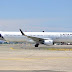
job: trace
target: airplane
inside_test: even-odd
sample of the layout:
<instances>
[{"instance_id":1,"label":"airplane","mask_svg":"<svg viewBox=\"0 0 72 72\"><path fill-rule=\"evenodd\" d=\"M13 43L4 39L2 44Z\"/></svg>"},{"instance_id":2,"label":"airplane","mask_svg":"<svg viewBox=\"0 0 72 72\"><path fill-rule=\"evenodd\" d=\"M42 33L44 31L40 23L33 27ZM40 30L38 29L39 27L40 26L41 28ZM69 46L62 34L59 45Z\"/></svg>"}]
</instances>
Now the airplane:
<instances>
[{"instance_id":1,"label":"airplane","mask_svg":"<svg viewBox=\"0 0 72 72\"><path fill-rule=\"evenodd\" d=\"M53 43L59 43L63 42L68 43L72 43L72 32L43 32L45 31L41 32L23 32L20 28L20 32L6 32L0 31L0 40L2 40L14 42L25 42L30 40L31 43L33 41L35 43L35 47L38 47L40 45L38 44L50 45L48 46L53 45L55 44Z\"/></svg>"}]
</instances>

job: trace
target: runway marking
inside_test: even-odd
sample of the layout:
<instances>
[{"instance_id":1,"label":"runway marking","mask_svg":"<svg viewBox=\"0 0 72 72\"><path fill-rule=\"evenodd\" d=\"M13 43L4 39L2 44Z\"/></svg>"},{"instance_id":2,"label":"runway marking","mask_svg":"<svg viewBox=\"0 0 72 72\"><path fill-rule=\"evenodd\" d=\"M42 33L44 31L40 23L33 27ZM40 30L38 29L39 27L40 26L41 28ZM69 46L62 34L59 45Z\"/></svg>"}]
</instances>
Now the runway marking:
<instances>
[{"instance_id":1,"label":"runway marking","mask_svg":"<svg viewBox=\"0 0 72 72\"><path fill-rule=\"evenodd\" d=\"M17 50L11 47L10 49L13 50Z\"/></svg>"},{"instance_id":2,"label":"runway marking","mask_svg":"<svg viewBox=\"0 0 72 72\"><path fill-rule=\"evenodd\" d=\"M72 51L72 49L60 48L62 49L58 48L60 49L55 48L51 48L47 50L52 50L63 51Z\"/></svg>"},{"instance_id":3,"label":"runway marking","mask_svg":"<svg viewBox=\"0 0 72 72\"><path fill-rule=\"evenodd\" d=\"M49 48L45 50L50 50L61 51L72 51L72 49L60 48L62 49L58 48L60 49L54 48ZM10 49L13 50L17 50L19 49L15 49L11 47Z\"/></svg>"},{"instance_id":4,"label":"runway marking","mask_svg":"<svg viewBox=\"0 0 72 72\"><path fill-rule=\"evenodd\" d=\"M1 59L0 60L36 60L34 59L39 60L40 60L43 59L41 60L46 59L65 59L70 58L71 60L72 57L44 57L46 58L43 57L41 58L13 58Z\"/></svg>"}]
</instances>

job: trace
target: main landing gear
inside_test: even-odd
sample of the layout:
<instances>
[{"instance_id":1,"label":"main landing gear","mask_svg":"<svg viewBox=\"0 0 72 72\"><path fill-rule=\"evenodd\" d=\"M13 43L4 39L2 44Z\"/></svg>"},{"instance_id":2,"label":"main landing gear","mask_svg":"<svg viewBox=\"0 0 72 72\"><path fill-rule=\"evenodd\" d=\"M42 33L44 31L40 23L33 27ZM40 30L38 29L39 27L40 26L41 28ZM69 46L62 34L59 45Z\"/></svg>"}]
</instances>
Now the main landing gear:
<instances>
[{"instance_id":1,"label":"main landing gear","mask_svg":"<svg viewBox=\"0 0 72 72\"><path fill-rule=\"evenodd\" d=\"M39 45L39 43L38 43L34 45L36 46L34 47L38 47Z\"/></svg>"}]
</instances>

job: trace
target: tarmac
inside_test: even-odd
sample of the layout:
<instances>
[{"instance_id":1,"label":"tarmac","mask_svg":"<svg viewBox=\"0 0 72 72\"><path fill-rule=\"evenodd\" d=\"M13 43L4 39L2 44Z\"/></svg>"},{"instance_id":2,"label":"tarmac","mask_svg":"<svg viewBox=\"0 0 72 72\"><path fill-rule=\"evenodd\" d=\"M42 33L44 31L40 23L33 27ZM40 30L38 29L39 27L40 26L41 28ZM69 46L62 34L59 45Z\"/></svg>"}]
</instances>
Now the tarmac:
<instances>
[{"instance_id":1,"label":"tarmac","mask_svg":"<svg viewBox=\"0 0 72 72\"><path fill-rule=\"evenodd\" d=\"M28 44L1 44L0 47L0 72L72 72L72 45L61 45L47 46L41 45L37 48L34 47L34 45Z\"/></svg>"}]
</instances>

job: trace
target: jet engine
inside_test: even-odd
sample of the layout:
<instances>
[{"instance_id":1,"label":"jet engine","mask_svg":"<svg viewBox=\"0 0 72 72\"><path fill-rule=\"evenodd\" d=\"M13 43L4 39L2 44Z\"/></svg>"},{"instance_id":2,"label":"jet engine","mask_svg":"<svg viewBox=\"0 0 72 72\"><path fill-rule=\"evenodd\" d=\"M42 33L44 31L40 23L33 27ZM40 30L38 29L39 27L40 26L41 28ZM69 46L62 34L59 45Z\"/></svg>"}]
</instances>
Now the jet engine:
<instances>
[{"instance_id":1,"label":"jet engine","mask_svg":"<svg viewBox=\"0 0 72 72\"><path fill-rule=\"evenodd\" d=\"M53 45L53 40L44 40L43 44L48 45Z\"/></svg>"}]
</instances>

